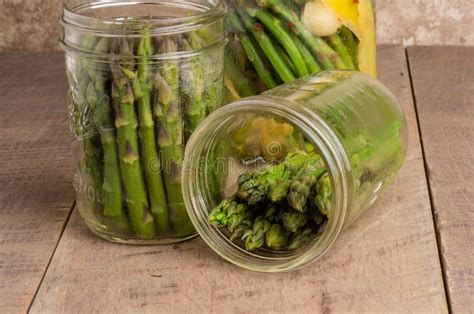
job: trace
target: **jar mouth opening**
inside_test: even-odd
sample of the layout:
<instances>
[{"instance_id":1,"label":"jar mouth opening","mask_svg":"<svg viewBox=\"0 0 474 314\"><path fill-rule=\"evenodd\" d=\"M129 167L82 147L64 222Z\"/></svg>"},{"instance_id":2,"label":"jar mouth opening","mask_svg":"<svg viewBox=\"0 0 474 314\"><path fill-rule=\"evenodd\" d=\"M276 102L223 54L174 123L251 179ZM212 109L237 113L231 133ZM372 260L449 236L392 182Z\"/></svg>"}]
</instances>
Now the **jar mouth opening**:
<instances>
[{"instance_id":1,"label":"jar mouth opening","mask_svg":"<svg viewBox=\"0 0 474 314\"><path fill-rule=\"evenodd\" d=\"M128 1L118 0L100 1L66 0L63 6L63 13L60 19L61 25L66 28L74 28L86 33L111 37L140 37L144 24L149 26L151 35L156 36L172 35L192 31L213 23L225 17L227 10L223 0L201 1L180 0L176 1L154 0L146 0Z\"/></svg>"},{"instance_id":2,"label":"jar mouth opening","mask_svg":"<svg viewBox=\"0 0 474 314\"><path fill-rule=\"evenodd\" d=\"M322 120L309 112L303 112L292 103L286 100L269 96L259 96L245 99L226 106L211 114L198 130L193 135L187 144L183 177L183 192L188 213L196 229L203 239L215 252L228 261L246 269L263 272L283 272L300 268L320 258L333 244L343 227L346 217L349 194L349 188L344 169L347 169L349 162L336 136ZM208 223L207 219L209 214L216 205L204 191L206 182L206 175L202 173L202 157L207 161L208 153L216 142L217 137L228 127L234 117L241 114L270 114L286 121L297 128L319 151L326 164L331 179L333 190L332 196L333 212L322 233L314 242L299 250L281 252L272 250L273 254L265 254L265 250L252 252L247 251L232 241L218 228Z\"/></svg>"}]
</instances>

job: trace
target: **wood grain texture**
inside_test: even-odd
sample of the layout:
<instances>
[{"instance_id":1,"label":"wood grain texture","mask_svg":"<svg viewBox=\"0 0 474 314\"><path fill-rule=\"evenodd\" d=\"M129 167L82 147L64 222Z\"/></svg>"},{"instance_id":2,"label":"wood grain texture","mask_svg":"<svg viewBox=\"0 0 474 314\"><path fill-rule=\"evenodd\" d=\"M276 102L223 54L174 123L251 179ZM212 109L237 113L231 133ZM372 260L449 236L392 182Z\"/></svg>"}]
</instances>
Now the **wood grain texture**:
<instances>
[{"instance_id":1,"label":"wood grain texture","mask_svg":"<svg viewBox=\"0 0 474 314\"><path fill-rule=\"evenodd\" d=\"M24 312L28 309L56 246L73 203L72 174L69 132L67 118L66 93L66 78L62 53L28 54L0 54L0 313Z\"/></svg>"},{"instance_id":2,"label":"wood grain texture","mask_svg":"<svg viewBox=\"0 0 474 314\"><path fill-rule=\"evenodd\" d=\"M218 257L199 239L173 246L133 247L110 244L97 238L88 232L75 211L67 227L32 307L31 313L75 311L79 313L102 312L227 312L320 312L324 313L345 311L446 312L447 308L424 169L404 51L401 46L385 46L380 49L381 78L396 94L405 108L410 126L411 143L406 163L396 183L372 209L344 233L327 255L317 262L299 271L283 274L259 274L239 269Z\"/></svg>"},{"instance_id":3,"label":"wood grain texture","mask_svg":"<svg viewBox=\"0 0 474 314\"><path fill-rule=\"evenodd\" d=\"M467 312L474 310L474 189L474 47L413 47L408 50L411 71L422 136L434 210L438 230L446 280L452 311L456 313Z\"/></svg>"}]
</instances>

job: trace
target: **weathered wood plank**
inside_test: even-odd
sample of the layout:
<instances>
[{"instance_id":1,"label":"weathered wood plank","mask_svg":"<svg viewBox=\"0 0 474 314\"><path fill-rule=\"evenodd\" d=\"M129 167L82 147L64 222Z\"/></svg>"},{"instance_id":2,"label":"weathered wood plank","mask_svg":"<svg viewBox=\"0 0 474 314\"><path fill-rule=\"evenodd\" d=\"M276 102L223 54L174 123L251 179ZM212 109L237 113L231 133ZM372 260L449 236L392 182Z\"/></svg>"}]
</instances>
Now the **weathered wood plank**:
<instances>
[{"instance_id":1,"label":"weathered wood plank","mask_svg":"<svg viewBox=\"0 0 474 314\"><path fill-rule=\"evenodd\" d=\"M439 237L443 263L451 307L454 313L468 312L474 309L474 188L474 47L413 47L408 50L409 60L421 130L433 205Z\"/></svg>"},{"instance_id":2,"label":"weathered wood plank","mask_svg":"<svg viewBox=\"0 0 474 314\"><path fill-rule=\"evenodd\" d=\"M385 46L380 49L381 79L390 86L403 104L408 116L412 141L406 163L396 183L378 203L353 226L345 232L326 256L316 263L302 270L285 274L264 274L248 272L225 262L215 254L199 239L173 246L131 247L107 243L94 237L82 224L77 211L73 214L32 307L32 313L73 311L82 312L131 312L135 311L154 312L317 312L344 311L399 311L446 312L447 310L425 175L404 51L401 46Z\"/></svg>"},{"instance_id":3,"label":"weathered wood plank","mask_svg":"<svg viewBox=\"0 0 474 314\"><path fill-rule=\"evenodd\" d=\"M28 309L56 246L73 203L71 149L69 134L66 99L66 77L64 69L64 56L59 53L38 53L34 54L0 54L0 313L24 312Z\"/></svg>"}]
</instances>

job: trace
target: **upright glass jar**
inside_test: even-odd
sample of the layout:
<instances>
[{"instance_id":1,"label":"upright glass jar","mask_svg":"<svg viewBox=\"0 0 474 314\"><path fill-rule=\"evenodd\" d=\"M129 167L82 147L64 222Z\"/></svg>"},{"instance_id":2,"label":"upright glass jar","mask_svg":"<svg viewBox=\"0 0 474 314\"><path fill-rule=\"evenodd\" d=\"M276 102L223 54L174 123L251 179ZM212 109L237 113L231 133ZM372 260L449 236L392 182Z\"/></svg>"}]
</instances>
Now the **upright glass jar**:
<instances>
[{"instance_id":1,"label":"upright glass jar","mask_svg":"<svg viewBox=\"0 0 474 314\"><path fill-rule=\"evenodd\" d=\"M228 261L251 270L271 272L288 271L301 267L319 258L330 248L340 233L372 205L384 189L392 183L404 160L407 141L406 123L400 106L390 91L376 80L357 72L338 71L322 73L304 78L256 96L238 101L213 113L195 133L188 144L183 178L185 201L192 221L198 232L209 246ZM255 173L256 169L282 164L291 155L299 152L318 155L323 159L326 173L320 180L325 188L320 189L314 180L315 198L317 226L314 233L294 232L287 248L272 250L272 244L262 242L249 250L248 243L241 241L227 229L214 226L208 218L226 203L221 201L229 197L231 201L242 202L241 186L243 173ZM244 214L234 206L234 211L218 213L223 221L233 221L234 227L253 215L248 212ZM260 210L259 206L267 208L274 198L260 192L269 192L263 188L259 192L259 203L248 202L250 210ZM262 226L254 223L242 238L246 238ZM284 185L285 180L275 177L267 182ZM307 241L302 245L291 245L294 240L301 241L303 235ZM263 221L270 215L264 210L259 220ZM283 198L283 210L287 212L288 203ZM233 219L236 213L248 218ZM278 223L278 217L273 219L273 223ZM246 188L255 188L255 184ZM263 232L270 232L267 227Z\"/></svg>"},{"instance_id":2,"label":"upright glass jar","mask_svg":"<svg viewBox=\"0 0 474 314\"><path fill-rule=\"evenodd\" d=\"M186 212L182 194L181 172L186 142L197 126L208 114L222 105L223 57L225 39L223 19L227 10L221 0L164 1L160 0L116 1L67 0L64 4L61 22L64 32L60 43L66 54L66 63L69 82L69 101L77 169L75 177L75 187L77 194L77 208L88 227L100 237L116 242L140 244L167 243L184 240L196 234Z\"/></svg>"}]
</instances>

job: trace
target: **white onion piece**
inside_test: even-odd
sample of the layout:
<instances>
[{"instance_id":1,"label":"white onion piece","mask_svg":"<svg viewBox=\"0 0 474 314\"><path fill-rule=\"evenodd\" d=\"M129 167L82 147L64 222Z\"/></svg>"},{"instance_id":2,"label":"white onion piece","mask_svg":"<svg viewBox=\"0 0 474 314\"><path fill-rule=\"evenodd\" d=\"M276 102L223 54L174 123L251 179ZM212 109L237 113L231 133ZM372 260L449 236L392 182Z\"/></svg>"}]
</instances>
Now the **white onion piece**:
<instances>
[{"instance_id":1,"label":"white onion piece","mask_svg":"<svg viewBox=\"0 0 474 314\"><path fill-rule=\"evenodd\" d=\"M334 34L340 28L342 24L333 11L327 7L323 4L318 2L308 2L306 5L302 15L302 20L304 24L311 33L317 36L328 36Z\"/></svg>"}]
</instances>

